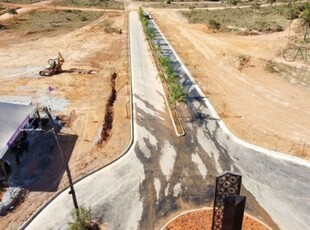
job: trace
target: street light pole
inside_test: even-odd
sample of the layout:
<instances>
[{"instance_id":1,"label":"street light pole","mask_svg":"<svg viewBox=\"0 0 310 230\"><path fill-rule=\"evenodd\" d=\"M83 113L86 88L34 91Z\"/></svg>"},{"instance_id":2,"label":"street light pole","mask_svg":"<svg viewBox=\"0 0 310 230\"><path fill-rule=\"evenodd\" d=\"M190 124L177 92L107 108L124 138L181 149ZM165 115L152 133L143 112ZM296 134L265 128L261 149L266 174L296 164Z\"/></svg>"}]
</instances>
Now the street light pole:
<instances>
[{"instance_id":1,"label":"street light pole","mask_svg":"<svg viewBox=\"0 0 310 230\"><path fill-rule=\"evenodd\" d=\"M69 167L68 162L63 153L62 149L60 145L53 120L50 113L49 112L47 107L43 108L44 111L47 115L52 126L53 130L54 137L56 142L65 166L66 171L70 187L70 192L68 193L72 195L72 197L75 209L78 210L79 208L77 201L77 200L73 184L72 179L71 173Z\"/></svg>"}]
</instances>

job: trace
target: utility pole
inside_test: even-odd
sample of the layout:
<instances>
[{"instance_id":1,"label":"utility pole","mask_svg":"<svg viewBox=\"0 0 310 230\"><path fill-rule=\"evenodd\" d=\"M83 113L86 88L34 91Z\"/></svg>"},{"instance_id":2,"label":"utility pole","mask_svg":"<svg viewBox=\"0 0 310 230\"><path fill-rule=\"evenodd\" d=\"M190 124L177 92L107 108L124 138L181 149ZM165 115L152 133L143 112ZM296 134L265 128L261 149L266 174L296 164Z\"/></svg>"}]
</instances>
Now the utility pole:
<instances>
[{"instance_id":1,"label":"utility pole","mask_svg":"<svg viewBox=\"0 0 310 230\"><path fill-rule=\"evenodd\" d=\"M64 163L68 179L70 187L70 192L68 193L72 195L72 197L75 209L78 210L79 208L77 201L77 200L73 184L71 174L69 167L68 162L63 153L62 149L60 145L53 120L51 115L46 106L43 110L47 115L52 126L53 130L54 137L56 141L58 148Z\"/></svg>"}]
</instances>

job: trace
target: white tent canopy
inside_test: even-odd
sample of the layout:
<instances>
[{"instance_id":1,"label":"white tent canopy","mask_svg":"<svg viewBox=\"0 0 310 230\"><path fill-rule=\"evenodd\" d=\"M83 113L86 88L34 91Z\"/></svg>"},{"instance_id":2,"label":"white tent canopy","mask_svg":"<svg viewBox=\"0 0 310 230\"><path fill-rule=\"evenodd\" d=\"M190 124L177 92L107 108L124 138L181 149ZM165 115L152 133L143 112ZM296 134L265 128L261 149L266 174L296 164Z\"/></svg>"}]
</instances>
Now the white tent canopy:
<instances>
[{"instance_id":1,"label":"white tent canopy","mask_svg":"<svg viewBox=\"0 0 310 230\"><path fill-rule=\"evenodd\" d=\"M20 131L27 123L29 119L29 115L33 113L35 109L34 107L30 105L26 105L16 104L12 103L0 102L0 159L3 157L6 152L8 148L14 141L20 132Z\"/></svg>"}]
</instances>

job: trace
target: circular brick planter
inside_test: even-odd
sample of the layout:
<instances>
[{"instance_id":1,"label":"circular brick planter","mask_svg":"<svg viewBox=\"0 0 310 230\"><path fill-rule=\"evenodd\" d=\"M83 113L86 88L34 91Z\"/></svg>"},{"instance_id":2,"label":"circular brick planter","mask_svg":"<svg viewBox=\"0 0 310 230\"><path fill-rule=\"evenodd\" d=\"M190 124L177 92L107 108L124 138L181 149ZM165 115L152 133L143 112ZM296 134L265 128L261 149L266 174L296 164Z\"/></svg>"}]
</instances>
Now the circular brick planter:
<instances>
[{"instance_id":1,"label":"circular brick planter","mask_svg":"<svg viewBox=\"0 0 310 230\"><path fill-rule=\"evenodd\" d=\"M192 230L197 230L195 229L204 230L209 230L211 229L212 221L212 209L201 209L199 210L189 211L178 216L173 219L162 228L162 230L185 230L183 229ZM242 230L270 230L272 229L258 220L246 214L244 216Z\"/></svg>"}]
</instances>

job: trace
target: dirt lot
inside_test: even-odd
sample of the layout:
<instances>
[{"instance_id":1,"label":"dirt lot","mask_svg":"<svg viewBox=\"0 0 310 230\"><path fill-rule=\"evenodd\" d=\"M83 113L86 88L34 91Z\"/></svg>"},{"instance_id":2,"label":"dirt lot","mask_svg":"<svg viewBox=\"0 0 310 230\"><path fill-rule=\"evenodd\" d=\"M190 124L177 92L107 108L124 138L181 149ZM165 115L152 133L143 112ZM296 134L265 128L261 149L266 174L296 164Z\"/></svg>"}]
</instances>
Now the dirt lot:
<instances>
[{"instance_id":1,"label":"dirt lot","mask_svg":"<svg viewBox=\"0 0 310 230\"><path fill-rule=\"evenodd\" d=\"M190 24L179 12L160 9L149 9L160 28L174 47L204 92L210 100L230 130L237 136L251 143L310 160L310 122L309 118L310 110L310 93L309 86L301 84L296 84L279 75L266 70L266 64L270 60L296 66L296 63L286 63L279 54L288 44L288 28L282 32L266 34L257 36L243 36L230 33L215 33L204 24ZM294 23L291 27L290 35L295 34ZM304 68L307 68L308 64L303 63Z\"/></svg>"},{"instance_id":2,"label":"dirt lot","mask_svg":"<svg viewBox=\"0 0 310 230\"><path fill-rule=\"evenodd\" d=\"M108 12L96 13L97 16L85 15L80 12L75 13L67 11L68 15L62 16L63 12L56 12L56 18L52 18L53 11L30 13L34 18L39 13L41 18L51 17L51 28L43 29L48 22L36 27L24 27L24 23L31 23L30 15L24 15L17 20L18 25L13 25L7 22L0 22L10 29L0 30L0 84L5 87L0 88L0 97L15 96L22 98L30 98L35 106L51 106L53 115L57 115L68 121L67 126L62 129L60 135L60 140L66 155L71 158L69 163L73 177L76 178L102 166L113 160L126 149L130 141L130 119L127 109L130 93L129 89L127 29L128 20L125 12ZM44 185L49 184L52 177L60 176L60 183L58 188L64 187L68 183L65 173L56 176L52 173L60 160L47 165L46 169L36 183L36 189L31 190L26 200L13 212L1 218L1 226L7 226L6 229L17 229L54 191L49 188L45 189L39 189ZM106 106L112 93L112 86L116 91L116 99L113 105L113 121L111 135L107 141L97 144L100 138L106 112ZM50 77L39 77L38 71L43 69L47 64L47 59L56 57L59 50L62 54L65 60L63 67L64 73ZM111 84L111 74L116 73L115 83ZM93 70L91 74L82 74L90 70ZM58 154L57 148L53 148L54 154ZM53 91L49 92L48 87L53 87ZM79 21L79 25L73 24Z\"/></svg>"}]
</instances>

